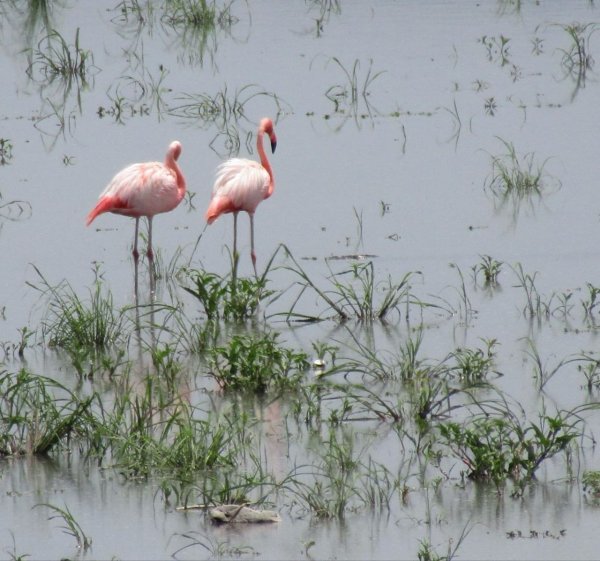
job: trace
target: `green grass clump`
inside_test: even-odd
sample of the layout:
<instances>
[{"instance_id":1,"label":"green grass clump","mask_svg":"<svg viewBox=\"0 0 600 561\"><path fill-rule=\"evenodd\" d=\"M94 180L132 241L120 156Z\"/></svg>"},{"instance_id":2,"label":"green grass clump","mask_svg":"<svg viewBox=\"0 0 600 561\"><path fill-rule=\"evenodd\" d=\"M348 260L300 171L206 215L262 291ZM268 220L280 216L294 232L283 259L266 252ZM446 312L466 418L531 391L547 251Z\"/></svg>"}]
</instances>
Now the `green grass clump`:
<instances>
[{"instance_id":1,"label":"green grass clump","mask_svg":"<svg viewBox=\"0 0 600 561\"><path fill-rule=\"evenodd\" d=\"M215 347L209 351L209 361L212 375L224 389L245 391L256 393L263 393L273 388L282 390L295 389L309 367L308 356L302 352L297 352L280 346L277 342L278 334L271 334L260 338L256 338L244 335L238 335L233 337L226 346Z\"/></svg>"},{"instance_id":2,"label":"green grass clump","mask_svg":"<svg viewBox=\"0 0 600 561\"><path fill-rule=\"evenodd\" d=\"M596 498L600 497L600 471L596 470L589 470L584 472L582 477L583 489L584 491L589 493Z\"/></svg>"},{"instance_id":3,"label":"green grass clump","mask_svg":"<svg viewBox=\"0 0 600 561\"><path fill-rule=\"evenodd\" d=\"M105 289L98 277L89 293L89 300L82 300L73 289L68 282L64 281L56 286L50 285L40 271L34 267L42 282L41 286L29 284L49 299L47 311L42 322L42 330L44 339L50 347L60 347L71 353L80 353L81 349L96 351L107 350L113 345L124 341L124 310L115 310L111 292Z\"/></svg>"},{"instance_id":4,"label":"green grass clump","mask_svg":"<svg viewBox=\"0 0 600 561\"><path fill-rule=\"evenodd\" d=\"M183 286L184 290L195 297L201 304L208 320L242 321L254 317L257 313L262 302L274 293L266 288L268 281L264 275L259 278L238 278L234 280L230 275L223 276L201 270L191 270L186 273L193 286Z\"/></svg>"},{"instance_id":5,"label":"green grass clump","mask_svg":"<svg viewBox=\"0 0 600 561\"><path fill-rule=\"evenodd\" d=\"M310 316L296 311L296 307L304 293L310 288L327 306L326 312L335 314L339 320L343 321L351 319L367 322L388 320L395 314L399 315L402 302L410 298L410 279L413 273L408 273L398 282L394 282L391 278L381 281L376 280L373 261L352 263L348 269L332 273L329 278L331 288L324 290L318 287L292 255L287 247L283 246L288 258L292 261L292 265L286 268L297 275L300 279L299 283L300 291L291 308L284 315L288 321L321 321L321 316Z\"/></svg>"},{"instance_id":6,"label":"green grass clump","mask_svg":"<svg viewBox=\"0 0 600 561\"><path fill-rule=\"evenodd\" d=\"M31 78L35 78L36 74L42 75L47 82L59 78L69 84L73 79L79 81L82 85L86 84L86 78L93 63L93 55L91 51L83 49L80 44L78 27L75 36L74 44L70 46L58 31L53 30L40 41L37 48L30 57L27 73Z\"/></svg>"},{"instance_id":7,"label":"green grass clump","mask_svg":"<svg viewBox=\"0 0 600 561\"><path fill-rule=\"evenodd\" d=\"M531 201L533 197L542 197L549 181L544 169L547 160L541 163L537 163L535 154L530 152L522 156L517 155L514 143L499 139L506 149L504 154L492 156L492 171L486 185L493 195L498 198L501 204L505 204L510 201L515 207L515 212L519 203L524 200Z\"/></svg>"},{"instance_id":8,"label":"green grass clump","mask_svg":"<svg viewBox=\"0 0 600 561\"><path fill-rule=\"evenodd\" d=\"M61 528L65 534L72 536L76 540L77 546L85 552L91 548L92 540L84 531L69 509L66 504L62 508L49 504L45 503L34 505L37 507L45 507L51 510L54 514L49 517L49 520L56 519L61 519L64 525Z\"/></svg>"},{"instance_id":9,"label":"green grass clump","mask_svg":"<svg viewBox=\"0 0 600 561\"><path fill-rule=\"evenodd\" d=\"M569 446L574 440L583 434L579 426L582 420L574 411L565 412L560 411L554 417L541 413L537 423L530 421L522 424L516 417L508 414L501 416L478 416L469 420L468 425L450 421L439 425L439 432L445 442L462 461L466 465L468 477L475 480L492 481L498 486L508 479L523 483L532 480L542 462L560 453L566 452Z\"/></svg>"},{"instance_id":10,"label":"green grass clump","mask_svg":"<svg viewBox=\"0 0 600 561\"><path fill-rule=\"evenodd\" d=\"M0 456L31 455L44 455L65 444L72 439L86 434L92 423L90 410L94 397L80 398L56 381L33 374L22 368L17 374L6 371L0 371Z\"/></svg>"}]
</instances>

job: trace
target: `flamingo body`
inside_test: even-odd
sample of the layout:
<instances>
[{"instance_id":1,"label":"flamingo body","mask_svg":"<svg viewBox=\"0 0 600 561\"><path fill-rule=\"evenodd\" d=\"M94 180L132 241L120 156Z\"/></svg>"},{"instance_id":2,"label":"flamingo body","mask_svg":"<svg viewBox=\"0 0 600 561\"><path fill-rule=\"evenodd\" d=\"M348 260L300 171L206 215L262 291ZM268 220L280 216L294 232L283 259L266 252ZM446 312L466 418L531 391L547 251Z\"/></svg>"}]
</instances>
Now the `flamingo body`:
<instances>
[{"instance_id":1,"label":"flamingo body","mask_svg":"<svg viewBox=\"0 0 600 561\"><path fill-rule=\"evenodd\" d=\"M237 214L241 211L247 212L250 219L251 247L251 256L256 275L256 256L254 248L254 214L258 205L265 199L271 196L274 190L274 176L263 146L263 134L269 135L272 153L276 149L277 141L273 126L272 120L268 118L263 118L259 125L257 133L257 149L260 159L260 163L249 159L233 158L221 164L217 169L216 177L212 192L212 197L205 215L208 224L212 224L221 214L234 213L234 263L237 263Z\"/></svg>"},{"instance_id":2,"label":"flamingo body","mask_svg":"<svg viewBox=\"0 0 600 561\"><path fill-rule=\"evenodd\" d=\"M148 257L152 258L151 232L153 215L170 211L177 207L185 195L186 189L186 182L177 162L182 149L181 144L177 141L173 141L169 146L164 163L158 162L135 163L117 173L101 194L96 205L87 216L86 225L90 224L98 215L109 212L135 218L136 222L133 257L137 260L137 235L140 216L147 216L149 223Z\"/></svg>"},{"instance_id":3,"label":"flamingo body","mask_svg":"<svg viewBox=\"0 0 600 561\"><path fill-rule=\"evenodd\" d=\"M234 158L225 162L218 167L212 198L206 213L207 222L211 224L222 214L243 211L254 213L259 203L270 196L272 192L270 176L264 167L256 161L246 159Z\"/></svg>"}]
</instances>

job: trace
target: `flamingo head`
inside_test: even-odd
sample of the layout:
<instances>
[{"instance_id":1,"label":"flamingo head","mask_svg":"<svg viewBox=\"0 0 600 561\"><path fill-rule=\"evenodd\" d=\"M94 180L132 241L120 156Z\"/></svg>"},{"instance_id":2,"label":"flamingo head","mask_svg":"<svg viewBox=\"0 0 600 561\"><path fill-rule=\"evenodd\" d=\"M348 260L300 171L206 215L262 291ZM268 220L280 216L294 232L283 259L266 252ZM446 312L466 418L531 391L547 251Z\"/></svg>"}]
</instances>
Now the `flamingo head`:
<instances>
[{"instance_id":1,"label":"flamingo head","mask_svg":"<svg viewBox=\"0 0 600 561\"><path fill-rule=\"evenodd\" d=\"M269 118L263 118L260 123L259 131L268 135L270 140L271 148L273 154L276 149L277 143L277 139L274 130L273 121Z\"/></svg>"},{"instance_id":2,"label":"flamingo head","mask_svg":"<svg viewBox=\"0 0 600 561\"><path fill-rule=\"evenodd\" d=\"M178 141L175 141L171 142L168 148L167 155L167 159L171 158L175 161L177 161L182 151L182 146L180 142Z\"/></svg>"}]
</instances>

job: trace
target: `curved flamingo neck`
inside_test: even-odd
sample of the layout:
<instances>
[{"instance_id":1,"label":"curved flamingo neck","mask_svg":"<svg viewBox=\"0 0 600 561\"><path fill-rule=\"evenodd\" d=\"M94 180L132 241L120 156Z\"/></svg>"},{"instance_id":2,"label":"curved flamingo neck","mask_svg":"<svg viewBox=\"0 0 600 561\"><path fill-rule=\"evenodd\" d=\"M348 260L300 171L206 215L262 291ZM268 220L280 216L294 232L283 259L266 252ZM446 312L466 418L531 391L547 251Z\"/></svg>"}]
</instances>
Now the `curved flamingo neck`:
<instances>
[{"instance_id":1,"label":"curved flamingo neck","mask_svg":"<svg viewBox=\"0 0 600 561\"><path fill-rule=\"evenodd\" d=\"M263 137L265 133L264 129L260 127L257 134L257 149L260 159L261 164L265 169L268 173L270 178L269 188L265 198L267 198L271 196L274 190L274 178L271 166L268 160L263 144Z\"/></svg>"},{"instance_id":2,"label":"curved flamingo neck","mask_svg":"<svg viewBox=\"0 0 600 561\"><path fill-rule=\"evenodd\" d=\"M181 201L185 195L186 191L186 184L185 179L181 170L179 166L176 161L179 156L181 149L179 146L177 150L170 149L167 154L165 161L165 166L172 170L175 174L178 188L178 199Z\"/></svg>"}]
</instances>

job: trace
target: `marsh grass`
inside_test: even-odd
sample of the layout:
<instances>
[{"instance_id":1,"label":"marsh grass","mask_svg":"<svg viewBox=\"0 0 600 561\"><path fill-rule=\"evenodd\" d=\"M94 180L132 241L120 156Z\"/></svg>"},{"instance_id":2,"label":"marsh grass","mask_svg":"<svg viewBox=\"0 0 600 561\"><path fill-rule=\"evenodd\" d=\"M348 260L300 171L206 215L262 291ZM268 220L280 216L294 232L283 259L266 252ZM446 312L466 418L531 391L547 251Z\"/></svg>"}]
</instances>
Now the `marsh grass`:
<instances>
[{"instance_id":1,"label":"marsh grass","mask_svg":"<svg viewBox=\"0 0 600 561\"><path fill-rule=\"evenodd\" d=\"M517 284L513 286L522 289L525 296L526 302L522 310L524 316L531 318L547 318L552 314L554 294L549 297L546 297L540 294L535 283L538 272L531 274L524 272L522 264L518 263L512 268L517 277Z\"/></svg>"},{"instance_id":2,"label":"marsh grass","mask_svg":"<svg viewBox=\"0 0 600 561\"><path fill-rule=\"evenodd\" d=\"M184 481L193 481L199 471L235 465L236 449L239 431L233 431L231 426L221 420L206 419L198 415L198 411L187 403L180 392L180 388L167 380L163 381L152 375L147 375L140 385L133 385L125 378L112 404L99 403L92 453L103 461L110 461L111 466L129 479L147 478L151 476L166 476Z\"/></svg>"},{"instance_id":3,"label":"marsh grass","mask_svg":"<svg viewBox=\"0 0 600 561\"><path fill-rule=\"evenodd\" d=\"M557 411L553 417L543 412L538 415L538 422L522 420L508 410L501 416L491 416L487 414L473 416L468 423L447 422L438 425L439 432L444 442L467 467L467 474L471 479L493 481L498 487L508 479L524 484L534 479L536 471L545 460L562 453L568 458L569 448L574 441L582 436L583 432L580 408L569 411Z\"/></svg>"},{"instance_id":4,"label":"marsh grass","mask_svg":"<svg viewBox=\"0 0 600 561\"><path fill-rule=\"evenodd\" d=\"M583 473L582 477L583 491L589 493L596 498L600 497L600 471L594 470L588 470Z\"/></svg>"},{"instance_id":5,"label":"marsh grass","mask_svg":"<svg viewBox=\"0 0 600 561\"><path fill-rule=\"evenodd\" d=\"M503 67L510 62L510 38L503 36L501 33L499 37L483 35L478 41L485 47L488 60L497 64Z\"/></svg>"},{"instance_id":6,"label":"marsh grass","mask_svg":"<svg viewBox=\"0 0 600 561\"><path fill-rule=\"evenodd\" d=\"M33 374L22 368L17 374L0 369L0 425L2 429L0 436L0 456L31 455L44 455L86 434L91 423L91 408L95 397L80 398L58 382L46 377Z\"/></svg>"},{"instance_id":7,"label":"marsh grass","mask_svg":"<svg viewBox=\"0 0 600 561\"><path fill-rule=\"evenodd\" d=\"M234 20L231 9L233 1L226 2L220 7L215 0L211 1L203 0L172 0L166 4L166 8L163 16L163 20L174 27L182 26L185 28L189 27L202 30L205 33L213 29L218 25L230 25Z\"/></svg>"},{"instance_id":8,"label":"marsh grass","mask_svg":"<svg viewBox=\"0 0 600 561\"><path fill-rule=\"evenodd\" d=\"M373 71L373 60L369 60L368 67L363 75L361 71L361 62L357 58L351 66L347 66L338 58L334 56L329 59L328 64L332 61L341 72L344 78L343 82L329 87L325 93L326 98L334 104L334 114L353 118L358 125L360 119L368 118L372 119L376 112L370 100L372 84L386 71Z\"/></svg>"},{"instance_id":9,"label":"marsh grass","mask_svg":"<svg viewBox=\"0 0 600 561\"><path fill-rule=\"evenodd\" d=\"M78 295L67 281L63 281L57 285L51 285L38 268L33 266L40 280L39 286L28 281L28 285L38 291L49 303L41 326L43 340L51 347L58 347L75 354L84 350L92 352L109 350L112 346L125 342L126 337L124 329L126 324L125 310L115 310L111 292L101 282L98 269L95 273L96 279L93 286L89 291L89 297L86 301Z\"/></svg>"},{"instance_id":10,"label":"marsh grass","mask_svg":"<svg viewBox=\"0 0 600 561\"><path fill-rule=\"evenodd\" d=\"M12 153L13 145L10 139L4 138L0 138L0 165L5 166L3 165L9 164L12 159L13 155Z\"/></svg>"},{"instance_id":11,"label":"marsh grass","mask_svg":"<svg viewBox=\"0 0 600 561\"><path fill-rule=\"evenodd\" d=\"M282 246L292 264L281 267L295 274L300 279L298 283L299 291L290 308L281 314L288 321L314 322L322 320L325 313L333 314L339 321L354 319L367 323L377 320L384 322L394 314L400 315L403 303L411 300L410 285L411 273L407 273L398 282L389 277L381 282L375 279L375 269L372 260L365 263L352 263L348 269L337 272L332 271L328 279L331 289L320 289L293 256L287 247ZM304 294L309 289L313 292L328 306L320 315L311 315L297 311L297 307Z\"/></svg>"},{"instance_id":12,"label":"marsh grass","mask_svg":"<svg viewBox=\"0 0 600 561\"><path fill-rule=\"evenodd\" d=\"M544 361L539 352L535 344L534 340L530 338L526 338L525 340L527 347L524 353L533 361L533 373L538 385L538 389L541 391L552 378L566 365L576 362L582 362L582 357L580 356L566 357L556 362L557 363L549 367L548 361Z\"/></svg>"},{"instance_id":13,"label":"marsh grass","mask_svg":"<svg viewBox=\"0 0 600 561\"><path fill-rule=\"evenodd\" d=\"M281 390L293 390L299 385L310 365L306 354L285 348L278 343L278 333L273 333L258 337L239 335L233 336L227 344L209 350L209 363L212 375L223 389L257 393L263 393L271 389Z\"/></svg>"},{"instance_id":14,"label":"marsh grass","mask_svg":"<svg viewBox=\"0 0 600 561\"><path fill-rule=\"evenodd\" d=\"M587 281L586 286L588 293L586 299L580 301L583 308L586 319L594 321L594 313L597 307L600 303L600 288L588 282Z\"/></svg>"},{"instance_id":15,"label":"marsh grass","mask_svg":"<svg viewBox=\"0 0 600 561\"><path fill-rule=\"evenodd\" d=\"M591 22L583 24L578 22L574 22L570 24L555 24L565 32L570 41L570 45L565 49L559 49L562 54L561 65L565 73L565 77L569 77L575 80L576 86L573 94L573 98L579 89L585 86L587 71L593 68L595 61L591 52L591 39L594 34L600 27L599 23Z\"/></svg>"},{"instance_id":16,"label":"marsh grass","mask_svg":"<svg viewBox=\"0 0 600 561\"><path fill-rule=\"evenodd\" d=\"M45 507L52 511L53 514L49 517L49 520L58 519L62 520L64 524L61 528L65 534L72 536L76 540L77 546L85 552L86 551L91 548L92 540L84 531L69 509L66 504L62 508L46 503L34 505L37 507Z\"/></svg>"},{"instance_id":17,"label":"marsh grass","mask_svg":"<svg viewBox=\"0 0 600 561\"><path fill-rule=\"evenodd\" d=\"M505 148L505 153L495 156L491 156L492 171L486 182L485 186L499 202L501 206L511 203L513 207L513 213L517 216L521 203L525 202L532 203L546 194L551 183L560 184L548 176L544 169L548 160L538 163L535 153L531 152L521 156L517 154L514 143L498 138Z\"/></svg>"},{"instance_id":18,"label":"marsh grass","mask_svg":"<svg viewBox=\"0 0 600 561\"><path fill-rule=\"evenodd\" d=\"M498 287L498 277L502 270L503 262L495 259L488 255L480 255L481 261L472 267L474 281L476 282L480 273L483 275L485 287Z\"/></svg>"},{"instance_id":19,"label":"marsh grass","mask_svg":"<svg viewBox=\"0 0 600 561\"><path fill-rule=\"evenodd\" d=\"M315 27L316 37L321 37L324 31L325 24L328 23L332 14L340 15L341 10L340 0L310 0L309 2L310 8L314 7L319 10L319 16L315 18L316 29Z\"/></svg>"},{"instance_id":20,"label":"marsh grass","mask_svg":"<svg viewBox=\"0 0 600 561\"><path fill-rule=\"evenodd\" d=\"M57 31L53 30L40 41L36 50L30 55L27 73L30 78L34 79L36 75L43 76L45 80L50 81L59 78L70 84L74 80L80 81L81 85L86 85L89 72L93 64L93 55L91 51L82 48L80 42L79 28L77 28L73 45L69 45L63 36Z\"/></svg>"},{"instance_id":21,"label":"marsh grass","mask_svg":"<svg viewBox=\"0 0 600 561\"><path fill-rule=\"evenodd\" d=\"M481 340L484 344L484 348L469 349L470 348L458 348L449 354L447 360L451 362L450 371L456 374L461 381L469 381L486 380L490 374L498 374L494 369L496 352L494 350L498 343L496 339Z\"/></svg>"},{"instance_id":22,"label":"marsh grass","mask_svg":"<svg viewBox=\"0 0 600 561\"><path fill-rule=\"evenodd\" d=\"M223 276L203 270L195 269L186 270L184 276L191 282L191 286L183 286L184 290L193 296L199 301L208 320L213 321L221 320L239 322L256 317L260 304L273 295L274 291L267 289L268 280L267 275L268 269L259 278L235 278L230 274Z\"/></svg>"}]
</instances>

